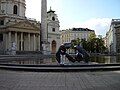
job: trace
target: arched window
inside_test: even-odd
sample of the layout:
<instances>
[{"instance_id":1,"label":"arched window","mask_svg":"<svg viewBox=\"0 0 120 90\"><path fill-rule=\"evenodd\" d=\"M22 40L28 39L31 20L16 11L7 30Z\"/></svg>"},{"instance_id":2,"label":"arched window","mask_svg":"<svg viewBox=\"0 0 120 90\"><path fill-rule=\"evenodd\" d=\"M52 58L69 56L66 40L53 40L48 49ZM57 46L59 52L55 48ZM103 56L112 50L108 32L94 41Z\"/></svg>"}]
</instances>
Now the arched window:
<instances>
[{"instance_id":1,"label":"arched window","mask_svg":"<svg viewBox=\"0 0 120 90\"><path fill-rule=\"evenodd\" d=\"M17 14L17 5L14 5L13 10L13 14Z\"/></svg>"},{"instance_id":2,"label":"arched window","mask_svg":"<svg viewBox=\"0 0 120 90\"><path fill-rule=\"evenodd\" d=\"M52 20L55 21L55 17L52 17Z\"/></svg>"}]
</instances>

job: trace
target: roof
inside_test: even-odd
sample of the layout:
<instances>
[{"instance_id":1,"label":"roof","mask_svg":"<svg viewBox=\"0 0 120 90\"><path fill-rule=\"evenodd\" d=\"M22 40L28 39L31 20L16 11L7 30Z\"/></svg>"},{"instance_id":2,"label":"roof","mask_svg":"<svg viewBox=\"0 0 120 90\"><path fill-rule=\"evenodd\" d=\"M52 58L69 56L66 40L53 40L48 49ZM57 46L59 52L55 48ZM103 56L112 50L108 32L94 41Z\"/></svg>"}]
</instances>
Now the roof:
<instances>
[{"instance_id":1,"label":"roof","mask_svg":"<svg viewBox=\"0 0 120 90\"><path fill-rule=\"evenodd\" d=\"M72 31L95 31L87 28L73 28Z\"/></svg>"},{"instance_id":2,"label":"roof","mask_svg":"<svg viewBox=\"0 0 120 90\"><path fill-rule=\"evenodd\" d=\"M51 13L52 11L52 13L56 12L52 10L50 6L50 10L46 13Z\"/></svg>"},{"instance_id":3,"label":"roof","mask_svg":"<svg viewBox=\"0 0 120 90\"><path fill-rule=\"evenodd\" d=\"M54 13L56 11L51 10L46 13L52 13L50 12Z\"/></svg>"},{"instance_id":4,"label":"roof","mask_svg":"<svg viewBox=\"0 0 120 90\"><path fill-rule=\"evenodd\" d=\"M112 19L111 24L120 24L120 19Z\"/></svg>"}]
</instances>

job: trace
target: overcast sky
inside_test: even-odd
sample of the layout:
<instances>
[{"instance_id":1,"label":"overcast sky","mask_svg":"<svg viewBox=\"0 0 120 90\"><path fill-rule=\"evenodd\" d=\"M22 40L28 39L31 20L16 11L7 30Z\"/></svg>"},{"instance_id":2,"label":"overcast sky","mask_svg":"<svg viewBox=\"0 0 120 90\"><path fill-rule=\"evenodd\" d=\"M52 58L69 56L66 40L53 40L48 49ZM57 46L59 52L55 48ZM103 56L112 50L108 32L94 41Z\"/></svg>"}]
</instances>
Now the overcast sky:
<instances>
[{"instance_id":1,"label":"overcast sky","mask_svg":"<svg viewBox=\"0 0 120 90\"><path fill-rule=\"evenodd\" d=\"M87 28L95 30L95 31L97 35L101 35L105 36L106 32L109 30L111 19L116 19L120 18L120 0L46 0L48 1L47 5L49 11L50 6L53 8L51 9L57 11L55 12L58 16L58 18L60 22L60 29L67 29L75 27L77 28L81 27L83 28ZM41 20L41 0L26 0L26 16L30 18L33 18L39 21Z\"/></svg>"}]
</instances>

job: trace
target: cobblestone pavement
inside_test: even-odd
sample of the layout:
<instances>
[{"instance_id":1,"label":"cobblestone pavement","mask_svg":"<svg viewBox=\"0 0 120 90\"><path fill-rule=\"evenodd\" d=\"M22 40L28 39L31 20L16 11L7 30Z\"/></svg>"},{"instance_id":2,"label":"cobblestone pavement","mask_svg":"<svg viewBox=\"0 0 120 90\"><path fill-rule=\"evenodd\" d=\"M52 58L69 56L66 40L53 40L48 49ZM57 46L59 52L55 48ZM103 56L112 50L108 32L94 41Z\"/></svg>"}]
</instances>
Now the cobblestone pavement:
<instances>
[{"instance_id":1,"label":"cobblestone pavement","mask_svg":"<svg viewBox=\"0 0 120 90\"><path fill-rule=\"evenodd\" d=\"M120 90L120 71L113 71L105 72L101 71L97 72L68 72L59 73L47 72L30 72L14 71L0 70L0 90Z\"/></svg>"}]
</instances>

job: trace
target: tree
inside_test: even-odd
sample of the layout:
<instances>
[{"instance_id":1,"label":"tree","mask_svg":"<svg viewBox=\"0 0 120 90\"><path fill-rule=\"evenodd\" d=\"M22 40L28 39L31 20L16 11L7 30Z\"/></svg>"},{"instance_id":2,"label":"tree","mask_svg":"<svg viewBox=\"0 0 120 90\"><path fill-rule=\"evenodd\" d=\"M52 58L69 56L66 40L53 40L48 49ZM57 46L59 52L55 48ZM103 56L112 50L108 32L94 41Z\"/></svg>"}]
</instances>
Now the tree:
<instances>
[{"instance_id":1,"label":"tree","mask_svg":"<svg viewBox=\"0 0 120 90\"><path fill-rule=\"evenodd\" d=\"M93 34L95 33L91 34L87 42L85 39L80 40L79 38L76 39L71 41L72 47L73 49L75 45L81 44L85 50L89 51L90 52L97 53L101 53L105 51L106 49L106 47L104 45L104 40L103 42L102 38L96 38L95 34Z\"/></svg>"},{"instance_id":2,"label":"tree","mask_svg":"<svg viewBox=\"0 0 120 90\"><path fill-rule=\"evenodd\" d=\"M104 41L103 42L102 38L95 38L91 39L91 42L90 42L92 46L91 45L91 50L92 52L101 53L105 50Z\"/></svg>"},{"instance_id":3,"label":"tree","mask_svg":"<svg viewBox=\"0 0 120 90\"><path fill-rule=\"evenodd\" d=\"M90 41L94 39L95 37L96 39L96 37L95 33L91 33L88 40Z\"/></svg>"},{"instance_id":4,"label":"tree","mask_svg":"<svg viewBox=\"0 0 120 90\"><path fill-rule=\"evenodd\" d=\"M82 39L80 43L81 43L82 47L86 50L88 50L87 41L84 39Z\"/></svg>"}]
</instances>

